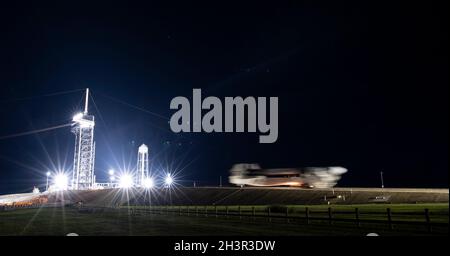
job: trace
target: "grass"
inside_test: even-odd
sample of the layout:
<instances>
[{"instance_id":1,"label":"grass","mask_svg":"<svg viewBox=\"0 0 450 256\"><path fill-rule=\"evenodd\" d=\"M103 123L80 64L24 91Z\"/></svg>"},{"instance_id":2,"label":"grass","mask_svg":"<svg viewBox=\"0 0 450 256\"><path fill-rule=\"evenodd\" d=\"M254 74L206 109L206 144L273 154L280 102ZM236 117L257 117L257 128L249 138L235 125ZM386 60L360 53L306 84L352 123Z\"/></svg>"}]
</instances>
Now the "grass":
<instances>
[{"instance_id":1,"label":"grass","mask_svg":"<svg viewBox=\"0 0 450 256\"><path fill-rule=\"evenodd\" d=\"M313 225L308 225L303 222L292 222L288 223L284 220L273 220L269 222L264 218L245 218L233 217L227 218L223 216L219 218L199 216L186 216L150 214L140 215L129 214L131 209L108 210L95 212L85 212L72 208L43 208L39 209L28 209L0 212L0 235L65 235L72 232L81 235L139 235L162 236L184 235L188 236L203 235L268 235L279 236L314 235L364 235L371 232L375 232L381 235L427 235L426 228L408 225L391 231L384 225L362 225L359 229L352 223L335 224L331 226L318 222ZM405 214L429 208L431 212L446 214L446 223L448 223L448 204L426 204L422 205L388 205L392 211ZM386 205L358 205L362 212L381 212L386 209ZM335 211L353 211L355 206L332 206ZM309 206L312 212L327 210L328 206ZM289 206L293 213L302 211L307 206ZM448 235L448 227L440 229L434 229L435 234L443 234ZM252 206L241 206L242 211L251 211ZM268 206L257 206L262 212ZM407 215L399 214L399 218L405 219ZM231 206L229 210L237 210L237 206ZM212 214L213 207L206 207ZM178 208L171 206L172 210Z\"/></svg>"}]
</instances>

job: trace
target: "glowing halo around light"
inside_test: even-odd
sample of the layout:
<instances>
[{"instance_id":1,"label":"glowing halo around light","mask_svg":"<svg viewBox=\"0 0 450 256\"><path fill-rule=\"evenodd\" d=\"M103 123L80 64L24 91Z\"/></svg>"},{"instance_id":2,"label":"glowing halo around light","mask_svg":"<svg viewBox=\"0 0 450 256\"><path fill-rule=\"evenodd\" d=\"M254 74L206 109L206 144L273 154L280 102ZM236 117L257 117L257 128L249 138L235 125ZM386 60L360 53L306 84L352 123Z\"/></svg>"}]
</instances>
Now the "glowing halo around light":
<instances>
[{"instance_id":1,"label":"glowing halo around light","mask_svg":"<svg viewBox=\"0 0 450 256\"><path fill-rule=\"evenodd\" d=\"M82 119L83 117L83 113L78 113L73 116L73 121L78 121Z\"/></svg>"},{"instance_id":2,"label":"glowing halo around light","mask_svg":"<svg viewBox=\"0 0 450 256\"><path fill-rule=\"evenodd\" d=\"M172 185L174 180L173 179L170 173L168 173L164 181L166 186L170 186Z\"/></svg>"},{"instance_id":3,"label":"glowing halo around light","mask_svg":"<svg viewBox=\"0 0 450 256\"><path fill-rule=\"evenodd\" d=\"M142 184L144 188L149 189L153 188L154 186L154 182L152 178L148 177L143 180L143 184Z\"/></svg>"},{"instance_id":4,"label":"glowing halo around light","mask_svg":"<svg viewBox=\"0 0 450 256\"><path fill-rule=\"evenodd\" d=\"M57 190L64 190L68 189L68 180L69 180L67 176L63 173L59 173L55 175L54 180L54 184Z\"/></svg>"},{"instance_id":5,"label":"glowing halo around light","mask_svg":"<svg viewBox=\"0 0 450 256\"><path fill-rule=\"evenodd\" d=\"M121 188L125 188L125 189L133 187L133 179L132 175L128 174L124 174L120 176L119 181L119 187Z\"/></svg>"}]
</instances>

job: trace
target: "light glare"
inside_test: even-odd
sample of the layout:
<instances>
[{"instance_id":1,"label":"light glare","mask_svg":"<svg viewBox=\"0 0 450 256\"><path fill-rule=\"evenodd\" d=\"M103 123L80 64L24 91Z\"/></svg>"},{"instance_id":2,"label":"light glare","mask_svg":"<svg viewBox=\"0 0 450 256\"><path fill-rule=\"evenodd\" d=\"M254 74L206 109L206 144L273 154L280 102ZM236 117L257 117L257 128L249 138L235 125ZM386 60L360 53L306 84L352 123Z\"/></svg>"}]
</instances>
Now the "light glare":
<instances>
[{"instance_id":1,"label":"light glare","mask_svg":"<svg viewBox=\"0 0 450 256\"><path fill-rule=\"evenodd\" d=\"M132 176L128 174L125 174L121 176L119 180L119 187L122 188L131 188L133 185L133 178Z\"/></svg>"},{"instance_id":2,"label":"light glare","mask_svg":"<svg viewBox=\"0 0 450 256\"><path fill-rule=\"evenodd\" d=\"M173 179L169 173L165 179L165 184L169 186L173 183Z\"/></svg>"},{"instance_id":3,"label":"light glare","mask_svg":"<svg viewBox=\"0 0 450 256\"><path fill-rule=\"evenodd\" d=\"M73 117L73 121L78 121L82 119L83 117L83 113L80 112L80 113L75 114Z\"/></svg>"},{"instance_id":4,"label":"light glare","mask_svg":"<svg viewBox=\"0 0 450 256\"><path fill-rule=\"evenodd\" d=\"M154 187L154 184L153 179L148 177L149 178L145 178L143 182L144 189L145 188L150 189Z\"/></svg>"},{"instance_id":5,"label":"light glare","mask_svg":"<svg viewBox=\"0 0 450 256\"><path fill-rule=\"evenodd\" d=\"M54 179L54 183L58 191L59 190L66 190L68 187L68 179L67 175L60 173L61 174L57 174Z\"/></svg>"}]
</instances>

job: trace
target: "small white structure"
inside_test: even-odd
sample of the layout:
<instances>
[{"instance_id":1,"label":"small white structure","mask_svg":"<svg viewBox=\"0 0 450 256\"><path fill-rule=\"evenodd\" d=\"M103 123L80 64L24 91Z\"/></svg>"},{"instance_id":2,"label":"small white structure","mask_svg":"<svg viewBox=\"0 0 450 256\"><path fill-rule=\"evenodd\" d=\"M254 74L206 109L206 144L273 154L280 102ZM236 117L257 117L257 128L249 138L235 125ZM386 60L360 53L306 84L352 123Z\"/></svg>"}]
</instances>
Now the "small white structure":
<instances>
[{"instance_id":1,"label":"small white structure","mask_svg":"<svg viewBox=\"0 0 450 256\"><path fill-rule=\"evenodd\" d=\"M137 172L136 176L137 180L136 184L140 186L144 187L147 177L149 177L149 164L148 160L149 152L148 147L144 144L143 144L139 147L138 152Z\"/></svg>"},{"instance_id":2,"label":"small white structure","mask_svg":"<svg viewBox=\"0 0 450 256\"><path fill-rule=\"evenodd\" d=\"M34 186L33 193L34 194L39 194L40 192L39 188L35 187Z\"/></svg>"}]
</instances>

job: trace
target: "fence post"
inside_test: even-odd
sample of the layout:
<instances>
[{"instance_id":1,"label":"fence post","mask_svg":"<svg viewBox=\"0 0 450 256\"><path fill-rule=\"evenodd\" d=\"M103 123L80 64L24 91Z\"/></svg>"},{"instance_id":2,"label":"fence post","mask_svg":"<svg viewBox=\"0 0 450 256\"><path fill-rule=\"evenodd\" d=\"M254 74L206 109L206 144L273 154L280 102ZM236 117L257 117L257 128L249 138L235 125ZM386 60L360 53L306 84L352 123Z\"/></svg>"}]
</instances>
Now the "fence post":
<instances>
[{"instance_id":1,"label":"fence post","mask_svg":"<svg viewBox=\"0 0 450 256\"><path fill-rule=\"evenodd\" d=\"M289 207L286 206L286 213L285 211L286 222L289 223Z\"/></svg>"},{"instance_id":2,"label":"fence post","mask_svg":"<svg viewBox=\"0 0 450 256\"><path fill-rule=\"evenodd\" d=\"M393 227L392 222L392 217L391 208L387 208L387 213L388 221L389 229L391 229L392 231Z\"/></svg>"},{"instance_id":3,"label":"fence post","mask_svg":"<svg viewBox=\"0 0 450 256\"><path fill-rule=\"evenodd\" d=\"M426 222L428 230L428 232L432 233L430 232L432 232L432 228L430 218L429 209L427 208L424 210Z\"/></svg>"},{"instance_id":4,"label":"fence post","mask_svg":"<svg viewBox=\"0 0 450 256\"><path fill-rule=\"evenodd\" d=\"M332 225L332 211L331 207L328 207L328 211L329 225Z\"/></svg>"},{"instance_id":5,"label":"fence post","mask_svg":"<svg viewBox=\"0 0 450 256\"><path fill-rule=\"evenodd\" d=\"M309 208L307 207L305 207L305 215L307 223L308 225L310 223L309 216L310 215L309 212Z\"/></svg>"},{"instance_id":6,"label":"fence post","mask_svg":"<svg viewBox=\"0 0 450 256\"><path fill-rule=\"evenodd\" d=\"M360 227L359 213L359 209L357 208L355 208L355 219L357 227Z\"/></svg>"}]
</instances>

